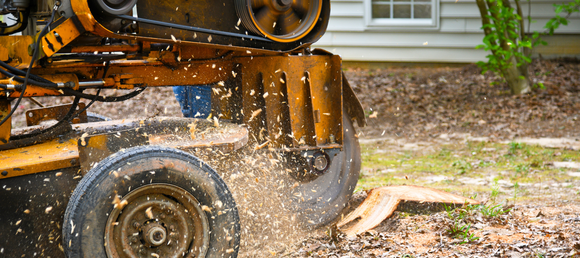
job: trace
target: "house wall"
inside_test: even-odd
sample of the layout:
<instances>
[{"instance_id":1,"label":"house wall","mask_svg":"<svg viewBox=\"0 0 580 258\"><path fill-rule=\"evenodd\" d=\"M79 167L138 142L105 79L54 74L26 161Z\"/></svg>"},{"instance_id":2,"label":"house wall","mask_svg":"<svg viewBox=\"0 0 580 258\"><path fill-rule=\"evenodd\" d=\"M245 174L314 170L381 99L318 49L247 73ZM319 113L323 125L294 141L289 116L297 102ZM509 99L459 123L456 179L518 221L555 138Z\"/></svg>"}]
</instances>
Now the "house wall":
<instances>
[{"instance_id":1,"label":"house wall","mask_svg":"<svg viewBox=\"0 0 580 258\"><path fill-rule=\"evenodd\" d=\"M479 10L474 0L438 0L439 15L438 24L433 28L380 28L369 26L365 17L367 10L365 6L366 0L331 0L331 16L327 32L314 46L339 54L346 61L430 62L473 62L484 60L487 53L483 50L474 48L481 43L484 36L481 26L481 20ZM543 57L554 57L563 55L580 57L580 14L577 13L570 17L568 26L564 26L557 30L557 35L545 39L551 44L547 47L538 48ZM554 16L554 9L553 4L564 2L553 0L532 0L531 16L534 21L530 27L531 31L544 31L543 27L549 19ZM528 8L528 1L521 1L524 14L527 18Z\"/></svg>"}]
</instances>

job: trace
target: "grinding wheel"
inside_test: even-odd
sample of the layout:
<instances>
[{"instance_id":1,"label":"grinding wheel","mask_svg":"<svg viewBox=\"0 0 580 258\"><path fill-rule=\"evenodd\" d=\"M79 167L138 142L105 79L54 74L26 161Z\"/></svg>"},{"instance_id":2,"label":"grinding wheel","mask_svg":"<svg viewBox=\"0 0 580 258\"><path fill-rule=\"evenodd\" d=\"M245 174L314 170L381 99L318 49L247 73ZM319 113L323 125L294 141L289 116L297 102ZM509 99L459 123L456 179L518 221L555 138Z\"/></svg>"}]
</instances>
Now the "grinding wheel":
<instances>
[{"instance_id":1,"label":"grinding wheel","mask_svg":"<svg viewBox=\"0 0 580 258\"><path fill-rule=\"evenodd\" d=\"M308 34L315 26L321 13L322 7L322 0L236 0L235 5L236 11L243 24L247 29L256 34L261 35L277 42L293 42L299 40Z\"/></svg>"}]
</instances>

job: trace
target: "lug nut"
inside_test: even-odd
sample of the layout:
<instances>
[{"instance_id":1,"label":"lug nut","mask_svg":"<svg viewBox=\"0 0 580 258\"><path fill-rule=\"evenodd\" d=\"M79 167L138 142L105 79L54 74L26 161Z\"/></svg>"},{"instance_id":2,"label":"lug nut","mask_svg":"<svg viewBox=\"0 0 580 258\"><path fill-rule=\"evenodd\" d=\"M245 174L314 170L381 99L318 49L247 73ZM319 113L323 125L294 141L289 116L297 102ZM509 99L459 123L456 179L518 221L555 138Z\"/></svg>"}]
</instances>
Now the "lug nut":
<instances>
[{"instance_id":1,"label":"lug nut","mask_svg":"<svg viewBox=\"0 0 580 258\"><path fill-rule=\"evenodd\" d=\"M136 230L137 229L140 227L140 223L139 223L135 221L134 223L133 221L133 226Z\"/></svg>"}]
</instances>

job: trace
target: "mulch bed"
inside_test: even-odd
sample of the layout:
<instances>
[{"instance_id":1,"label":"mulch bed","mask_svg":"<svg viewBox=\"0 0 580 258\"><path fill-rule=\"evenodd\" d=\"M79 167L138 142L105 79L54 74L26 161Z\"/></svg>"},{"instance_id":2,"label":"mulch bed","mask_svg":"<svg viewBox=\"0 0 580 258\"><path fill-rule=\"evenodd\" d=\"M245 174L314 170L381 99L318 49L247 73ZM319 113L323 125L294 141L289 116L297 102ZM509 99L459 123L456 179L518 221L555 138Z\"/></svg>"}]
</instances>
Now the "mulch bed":
<instances>
[{"instance_id":1,"label":"mulch bed","mask_svg":"<svg viewBox=\"0 0 580 258\"><path fill-rule=\"evenodd\" d=\"M578 137L580 132L577 128L580 124L580 61L575 59L569 60L535 60L532 65L532 81L537 85L541 82L545 89L535 88L532 93L518 96L511 95L506 83L501 82L501 78L489 73L482 75L480 69L475 65L468 65L462 68L404 68L371 70L363 69L350 69L346 73L354 89L370 116L368 120L369 126L362 128L363 137L392 136L410 139L432 137L451 132L470 133L475 136L484 136L508 139L519 136L538 137Z\"/></svg>"}]
</instances>

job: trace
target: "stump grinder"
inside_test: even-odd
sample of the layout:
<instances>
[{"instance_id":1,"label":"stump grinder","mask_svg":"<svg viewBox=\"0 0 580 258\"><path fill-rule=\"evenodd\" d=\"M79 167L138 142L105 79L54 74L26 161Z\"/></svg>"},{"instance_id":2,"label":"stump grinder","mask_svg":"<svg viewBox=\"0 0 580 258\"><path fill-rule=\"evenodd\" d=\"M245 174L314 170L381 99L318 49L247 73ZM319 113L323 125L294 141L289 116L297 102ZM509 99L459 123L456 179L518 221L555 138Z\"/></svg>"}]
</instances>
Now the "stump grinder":
<instances>
[{"instance_id":1,"label":"stump grinder","mask_svg":"<svg viewBox=\"0 0 580 258\"><path fill-rule=\"evenodd\" d=\"M189 151L209 149L225 153L234 152L251 143L260 151L275 151L287 158L301 200L294 202L296 212L313 226L324 225L337 217L354 191L360 168L360 147L352 124L365 125L364 111L342 73L340 56L309 47L325 33L330 14L330 0L220 0L208 1L172 0L0 0L0 103L0 257L237 257L240 240L240 224L237 208L231 192L216 171ZM149 87L211 85L211 118L153 117L138 119L109 120L86 112L94 102L119 102L135 97ZM74 96L71 104L26 110L26 127L12 129L12 116L24 98Z\"/></svg>"}]
</instances>

